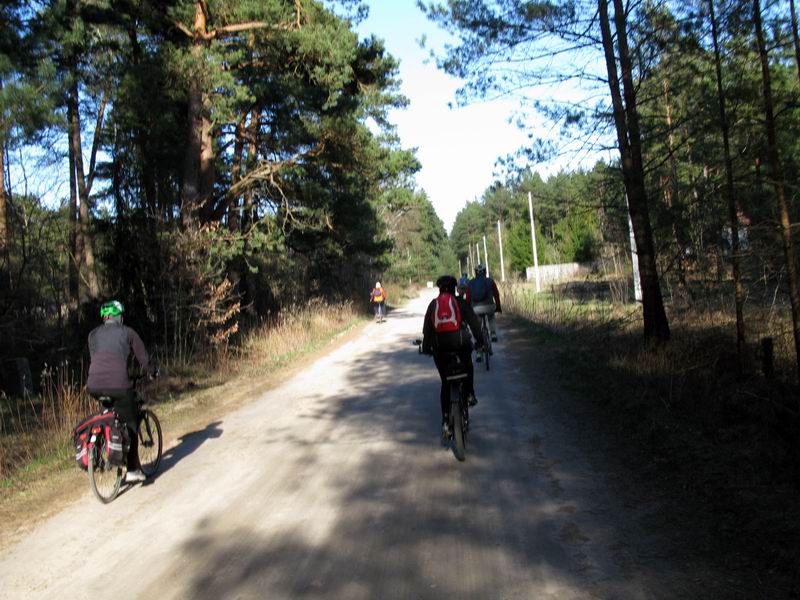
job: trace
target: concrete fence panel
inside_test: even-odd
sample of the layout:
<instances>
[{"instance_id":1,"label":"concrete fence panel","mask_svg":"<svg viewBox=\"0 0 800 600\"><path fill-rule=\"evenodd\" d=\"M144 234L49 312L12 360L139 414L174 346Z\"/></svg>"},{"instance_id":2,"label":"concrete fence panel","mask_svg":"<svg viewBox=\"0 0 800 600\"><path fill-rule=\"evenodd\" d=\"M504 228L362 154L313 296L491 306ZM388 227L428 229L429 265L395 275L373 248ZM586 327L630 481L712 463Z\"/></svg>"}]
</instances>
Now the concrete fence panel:
<instances>
[{"instance_id":1,"label":"concrete fence panel","mask_svg":"<svg viewBox=\"0 0 800 600\"><path fill-rule=\"evenodd\" d=\"M539 265L539 276L541 283L551 283L568 280L580 279L584 278L591 273L594 267L594 263L563 263L565 264L543 265ZM526 277L527 281L536 281L535 267L526 267Z\"/></svg>"}]
</instances>

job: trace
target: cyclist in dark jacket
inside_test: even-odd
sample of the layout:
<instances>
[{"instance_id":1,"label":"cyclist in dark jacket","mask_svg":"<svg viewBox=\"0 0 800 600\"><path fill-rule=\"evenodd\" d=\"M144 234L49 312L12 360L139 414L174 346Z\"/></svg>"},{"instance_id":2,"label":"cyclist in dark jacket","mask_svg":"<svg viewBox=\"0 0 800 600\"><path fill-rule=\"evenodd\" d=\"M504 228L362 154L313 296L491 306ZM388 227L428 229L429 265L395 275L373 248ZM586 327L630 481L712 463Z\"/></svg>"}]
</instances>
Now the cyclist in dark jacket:
<instances>
[{"instance_id":1,"label":"cyclist in dark jacket","mask_svg":"<svg viewBox=\"0 0 800 600\"><path fill-rule=\"evenodd\" d=\"M468 377L466 383L469 404L473 406L478 403L474 391L473 366L471 357L472 345L467 325L480 346L484 344L479 321L469 304L458 296L456 300L461 318L458 331L437 333L434 324L434 313L437 303L437 298L429 304L424 320L422 349L425 354L432 354L441 379L440 399L442 416L442 436L447 439L451 433L449 429L450 386L445 377L444 369L447 364L447 355L454 352L458 354L460 360L466 368ZM439 278L436 283L440 294L449 294L455 296L457 281L453 276L446 275Z\"/></svg>"},{"instance_id":2,"label":"cyclist in dark jacket","mask_svg":"<svg viewBox=\"0 0 800 600\"><path fill-rule=\"evenodd\" d=\"M499 293L497 286L493 279L487 276L486 271L486 267L479 264L476 268L476 277L469 282L466 297L467 302L472 306L476 315L481 315L486 314L488 318L488 322L492 341L496 343L497 339L495 320L495 312L500 313L502 312Z\"/></svg>"},{"instance_id":3,"label":"cyclist in dark jacket","mask_svg":"<svg viewBox=\"0 0 800 600\"><path fill-rule=\"evenodd\" d=\"M133 388L127 372L128 358L132 350L139 364L144 371L148 368L149 360L144 344L136 332L122 323L123 306L119 301L113 300L102 305L100 313L104 323L96 328L87 336L91 360L88 374L87 387L89 394L95 397L108 396L114 400L114 409L129 431L130 445L127 457L127 465L126 482L144 481L145 477L140 468L138 458L138 407Z\"/></svg>"}]
</instances>

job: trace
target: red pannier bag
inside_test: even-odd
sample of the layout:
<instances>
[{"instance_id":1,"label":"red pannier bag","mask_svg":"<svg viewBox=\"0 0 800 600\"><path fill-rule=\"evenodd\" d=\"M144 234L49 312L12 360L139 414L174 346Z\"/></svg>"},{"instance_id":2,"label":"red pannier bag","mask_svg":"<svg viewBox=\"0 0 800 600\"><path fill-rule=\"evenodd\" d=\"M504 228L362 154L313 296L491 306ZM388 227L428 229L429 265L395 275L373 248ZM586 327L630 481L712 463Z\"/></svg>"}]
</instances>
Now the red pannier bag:
<instances>
[{"instance_id":1,"label":"red pannier bag","mask_svg":"<svg viewBox=\"0 0 800 600\"><path fill-rule=\"evenodd\" d=\"M75 451L75 459L79 467L84 470L88 469L89 452L93 446L92 435L104 437L107 454L106 458L110 464L121 466L125 464L125 444L123 428L113 412L109 410L88 416L77 424L72 434Z\"/></svg>"}]
</instances>

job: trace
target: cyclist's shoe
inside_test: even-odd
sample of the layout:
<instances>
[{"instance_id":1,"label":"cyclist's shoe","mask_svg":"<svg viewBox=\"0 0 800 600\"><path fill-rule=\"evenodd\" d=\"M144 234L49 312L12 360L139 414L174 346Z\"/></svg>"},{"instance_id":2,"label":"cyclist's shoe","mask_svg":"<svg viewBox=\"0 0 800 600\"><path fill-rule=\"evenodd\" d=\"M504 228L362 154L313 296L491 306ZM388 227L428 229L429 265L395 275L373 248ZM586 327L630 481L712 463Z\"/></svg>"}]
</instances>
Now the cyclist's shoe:
<instances>
[{"instance_id":1,"label":"cyclist's shoe","mask_svg":"<svg viewBox=\"0 0 800 600\"><path fill-rule=\"evenodd\" d=\"M474 393L473 393L468 396L467 401L468 399L468 404L470 407L474 407L478 403L478 399Z\"/></svg>"},{"instance_id":2,"label":"cyclist's shoe","mask_svg":"<svg viewBox=\"0 0 800 600\"><path fill-rule=\"evenodd\" d=\"M127 472L125 478L125 483L132 483L141 482L145 481L146 477L141 470L137 469L137 470Z\"/></svg>"},{"instance_id":3,"label":"cyclist's shoe","mask_svg":"<svg viewBox=\"0 0 800 600\"><path fill-rule=\"evenodd\" d=\"M476 362L478 362L478 363L482 362L483 358L482 352L480 350L476 352Z\"/></svg>"},{"instance_id":4,"label":"cyclist's shoe","mask_svg":"<svg viewBox=\"0 0 800 600\"><path fill-rule=\"evenodd\" d=\"M452 434L448 423L444 422L442 425L442 442L444 443L450 440L452 436Z\"/></svg>"},{"instance_id":5,"label":"cyclist's shoe","mask_svg":"<svg viewBox=\"0 0 800 600\"><path fill-rule=\"evenodd\" d=\"M491 341L493 342L497 342L498 340L497 335L493 333L491 336Z\"/></svg>"}]
</instances>

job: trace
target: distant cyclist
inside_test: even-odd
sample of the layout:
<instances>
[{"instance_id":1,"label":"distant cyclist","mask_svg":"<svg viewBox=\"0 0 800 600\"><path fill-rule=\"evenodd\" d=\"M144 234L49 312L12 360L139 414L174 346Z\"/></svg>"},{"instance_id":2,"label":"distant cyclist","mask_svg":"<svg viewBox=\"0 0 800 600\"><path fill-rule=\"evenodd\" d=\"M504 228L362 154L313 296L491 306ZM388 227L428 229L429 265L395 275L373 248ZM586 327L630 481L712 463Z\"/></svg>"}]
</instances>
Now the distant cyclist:
<instances>
[{"instance_id":1,"label":"distant cyclist","mask_svg":"<svg viewBox=\"0 0 800 600\"><path fill-rule=\"evenodd\" d=\"M457 288L458 295L463 298L465 298L468 290L469 278L466 272L463 272L460 277L458 281Z\"/></svg>"},{"instance_id":2,"label":"distant cyclist","mask_svg":"<svg viewBox=\"0 0 800 600\"><path fill-rule=\"evenodd\" d=\"M88 342L91 360L88 374L87 387L89 394L95 397L106 396L112 398L115 412L129 431L130 445L127 457L127 467L126 482L137 482L144 481L145 477L140 468L138 457L138 408L134 390L127 371L128 358L132 350L142 370L148 370L149 358L142 340L132 328L122 325L124 308L121 302L113 300L102 305L100 313L104 323L92 330L88 337Z\"/></svg>"},{"instance_id":3,"label":"distant cyclist","mask_svg":"<svg viewBox=\"0 0 800 600\"><path fill-rule=\"evenodd\" d=\"M492 341L496 343L497 339L495 321L495 312L502 313L499 292L494 280L486 275L486 268L482 265L478 265L475 272L477 276L469 282L467 296L467 300L471 305L476 315L480 316L486 314L488 318Z\"/></svg>"},{"instance_id":4,"label":"distant cyclist","mask_svg":"<svg viewBox=\"0 0 800 600\"><path fill-rule=\"evenodd\" d=\"M454 276L446 275L439 278L436 283L440 295L429 304L424 318L422 351L427 354L432 354L441 379L440 399L442 418L442 435L446 440L449 436L450 384L445 378L444 368L447 364L447 354L457 353L467 372L468 377L466 383L469 405L474 406L478 401L474 391L473 366L471 358L472 342L467 327L471 330L479 346L483 346L483 339L480 327L480 323L468 303L461 298L455 296L457 282Z\"/></svg>"}]
</instances>

